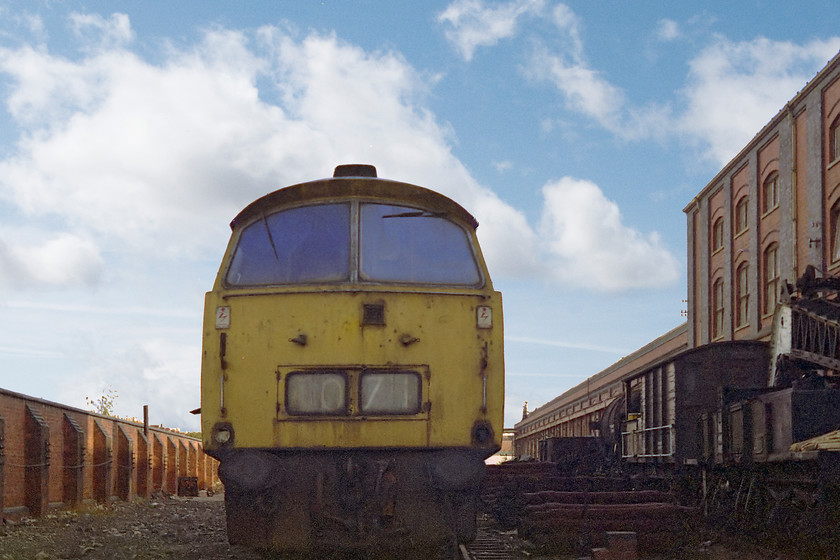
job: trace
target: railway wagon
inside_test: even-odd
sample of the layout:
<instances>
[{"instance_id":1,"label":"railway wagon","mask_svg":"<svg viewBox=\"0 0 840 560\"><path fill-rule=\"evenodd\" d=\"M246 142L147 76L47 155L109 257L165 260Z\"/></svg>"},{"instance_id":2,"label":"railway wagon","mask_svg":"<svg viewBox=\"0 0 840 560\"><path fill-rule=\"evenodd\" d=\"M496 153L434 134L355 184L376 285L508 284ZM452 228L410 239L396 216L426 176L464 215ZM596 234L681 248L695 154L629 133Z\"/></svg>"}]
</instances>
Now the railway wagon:
<instances>
[{"instance_id":1,"label":"railway wagon","mask_svg":"<svg viewBox=\"0 0 840 560\"><path fill-rule=\"evenodd\" d=\"M624 380L626 405L623 432L623 456L629 461L663 461L710 466L748 466L757 463L781 465L781 469L801 470L803 464L815 459L820 453L805 453L799 449L805 441L823 436L840 427L840 391L837 380L840 369L840 279L835 277L817 278L815 269L809 265L795 287L786 283L777 306L770 341L745 340L717 342L685 351L666 363ZM813 451L831 450L818 458L833 465L840 459L833 445L815 440Z\"/></svg>"},{"instance_id":2,"label":"railway wagon","mask_svg":"<svg viewBox=\"0 0 840 560\"><path fill-rule=\"evenodd\" d=\"M684 351L688 345L684 323L622 359L533 411L523 410L523 419L514 426L515 434L514 444L517 456L540 457L548 439L562 440L568 438L604 436L599 438L607 461L620 460L621 426L615 427L624 419L625 413L623 380L648 370L655 364L660 364ZM547 460L558 461L557 454L565 452L555 444L553 449L545 448Z\"/></svg>"},{"instance_id":3,"label":"railway wagon","mask_svg":"<svg viewBox=\"0 0 840 560\"><path fill-rule=\"evenodd\" d=\"M791 543L818 556L833 557L840 546L840 457L840 310L840 277L818 278L810 266L795 287L786 284L776 309L770 341L736 341L718 342L685 351L666 363L624 380L626 404L622 432L622 457L628 466L651 468L661 472L677 472L676 465L688 479L700 480L699 501L711 519L769 536L775 541Z\"/></svg>"},{"instance_id":4,"label":"railway wagon","mask_svg":"<svg viewBox=\"0 0 840 560\"><path fill-rule=\"evenodd\" d=\"M231 223L232 234L212 290L206 294L203 339L201 406L204 449L220 461L219 475L224 484L229 542L278 551L398 547L422 548L469 540L474 536L477 492L486 459L501 447L504 379L501 293L495 292L476 237L477 221L459 205L443 195L415 185L378 178L372 165L338 166L333 177L279 189L249 204Z\"/></svg>"},{"instance_id":5,"label":"railway wagon","mask_svg":"<svg viewBox=\"0 0 840 560\"><path fill-rule=\"evenodd\" d=\"M579 463L582 447L601 450L600 464L592 457L592 468L604 469L622 464L629 469L645 465L670 471L677 467L698 464L705 459L701 448L708 435L698 429L698 422L720 406L721 399L733 394L748 394L765 385L771 352L768 342L745 340L718 342L688 349L674 345L665 356L609 376L599 375L581 385L584 391L570 390L573 398L551 403L558 412L543 414L537 422L554 421L550 428L539 433L540 459L565 464L571 461ZM562 415L563 409L574 413ZM531 436L524 428L525 439ZM583 398L574 398L582 392Z\"/></svg>"},{"instance_id":6,"label":"railway wagon","mask_svg":"<svg viewBox=\"0 0 840 560\"><path fill-rule=\"evenodd\" d=\"M712 343L684 351L668 360L624 379L623 413L618 414L623 419L602 428L602 437L621 442L621 457L629 463L697 465L700 454L700 437L698 423L703 415L717 408L723 391L759 387L766 378L770 354L768 344L760 341L726 341Z\"/></svg>"},{"instance_id":7,"label":"railway wagon","mask_svg":"<svg viewBox=\"0 0 840 560\"><path fill-rule=\"evenodd\" d=\"M730 484L740 478L755 487L759 479L764 486L775 488L775 498L784 495L777 490L794 487L799 498L807 496L810 503L829 504L836 510L840 500L840 398L840 307L836 293L840 290L840 277L817 278L815 269L810 265L795 286L786 285L775 314L772 340L769 346L769 365L764 379L754 387L742 390L730 389L723 391L718 405L700 417L701 459L708 468L716 470Z\"/></svg>"}]
</instances>

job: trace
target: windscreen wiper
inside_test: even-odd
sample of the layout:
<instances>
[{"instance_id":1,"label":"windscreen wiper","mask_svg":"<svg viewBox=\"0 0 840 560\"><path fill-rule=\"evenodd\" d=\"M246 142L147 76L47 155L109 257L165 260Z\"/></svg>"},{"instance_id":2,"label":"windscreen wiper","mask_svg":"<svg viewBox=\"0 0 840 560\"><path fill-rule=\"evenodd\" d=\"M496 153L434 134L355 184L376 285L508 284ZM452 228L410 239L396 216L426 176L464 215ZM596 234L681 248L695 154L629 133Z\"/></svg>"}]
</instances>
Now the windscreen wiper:
<instances>
[{"instance_id":1,"label":"windscreen wiper","mask_svg":"<svg viewBox=\"0 0 840 560\"><path fill-rule=\"evenodd\" d=\"M407 212L395 214L383 215L382 218L402 218L425 217L434 217L439 218L444 216L444 214L439 212L419 211L413 211L411 212Z\"/></svg>"},{"instance_id":2,"label":"windscreen wiper","mask_svg":"<svg viewBox=\"0 0 840 560\"><path fill-rule=\"evenodd\" d=\"M263 215L262 220L266 229L267 235L274 254L275 258L278 262L280 261L276 246L269 226L265 215Z\"/></svg>"}]
</instances>

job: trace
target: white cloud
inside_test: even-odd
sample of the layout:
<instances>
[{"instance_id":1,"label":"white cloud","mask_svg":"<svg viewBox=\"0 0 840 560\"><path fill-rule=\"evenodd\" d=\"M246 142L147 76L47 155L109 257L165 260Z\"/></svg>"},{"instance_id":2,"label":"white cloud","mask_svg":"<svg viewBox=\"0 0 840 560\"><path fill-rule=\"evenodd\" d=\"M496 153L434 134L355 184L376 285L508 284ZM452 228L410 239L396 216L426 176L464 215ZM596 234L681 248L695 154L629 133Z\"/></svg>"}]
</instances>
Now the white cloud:
<instances>
[{"instance_id":1,"label":"white cloud","mask_svg":"<svg viewBox=\"0 0 840 560\"><path fill-rule=\"evenodd\" d=\"M75 62L32 49L0 50L0 70L14 78L8 101L14 119L26 130L13 157L0 162L0 193L31 216L59 215L74 227L76 239L91 240L76 247L78 268L65 264L75 275L39 276L29 269L28 276L48 283L94 280L97 251L128 247L140 254L187 255L218 254L227 234L224 226L243 205L279 186L327 175L336 163L365 162L377 164L381 176L423 184L450 196L476 215L485 255L496 275L533 275L544 269L540 257L550 251L566 258L585 259L568 247L558 251L556 230L548 250L522 213L479 184L451 152L452 132L425 109L426 81L398 53L368 53L331 35L311 34L300 41L269 25L258 31L259 47L249 47L245 34L221 30L211 31L191 50L170 52L166 62L154 66L122 47L132 34L122 17L77 19L106 35L121 38L115 46ZM607 124L622 103L622 94L587 68L557 63L555 71L573 104ZM564 239L592 234L593 222L576 222L562 216L547 196L546 224L564 223ZM568 9L557 7L554 19L576 39L577 18ZM645 267L648 252L618 251L626 268L637 257ZM623 276L589 284L594 289L620 289ZM642 287L652 279L638 275L627 275L627 287ZM517 13L540 7L534 2L504 6ZM258 79L272 83L275 90L256 88ZM642 240L633 247L653 247L651 240ZM34 115L52 115L49 123ZM475 5L457 3L463 10Z\"/></svg>"},{"instance_id":2,"label":"white cloud","mask_svg":"<svg viewBox=\"0 0 840 560\"><path fill-rule=\"evenodd\" d=\"M712 36L710 45L689 62L689 72L683 92L684 107L680 108L653 100L644 105L632 105L622 89L587 61L581 33L582 21L568 5L559 3L551 9L551 20L560 34L551 37L552 47L548 49L537 33L532 33L535 47L524 69L530 79L553 83L569 111L585 117L622 140L664 140L679 136L698 145L706 158L720 165L726 164L797 92L840 50L840 37L797 44L760 37L751 41L733 42L719 36ZM515 36L522 18L541 16L546 10L546 2L525 0L489 5L482 0L455 0L437 19L447 25L446 36L469 61L478 47L496 45L501 39ZM674 41L684 36L680 23L668 18L657 21L656 38L664 42ZM543 132L550 132L557 119L543 119Z\"/></svg>"},{"instance_id":3,"label":"white cloud","mask_svg":"<svg viewBox=\"0 0 840 560\"><path fill-rule=\"evenodd\" d=\"M569 108L592 118L607 129L617 130L619 126L618 120L624 104L624 95L622 91L608 82L597 71L590 68L585 59L585 51L580 35L580 19L566 4L558 4L553 11L553 20L561 35L560 39L567 45L561 52L553 52L542 46L536 46L525 72L534 80L547 80L553 83L562 94Z\"/></svg>"},{"instance_id":4,"label":"white cloud","mask_svg":"<svg viewBox=\"0 0 840 560\"><path fill-rule=\"evenodd\" d=\"M62 122L69 117L68 111L83 110L88 108L100 99L95 91L91 91L90 82L96 79L91 68L73 63L60 57L49 56L40 49L26 45L17 49L0 48L0 70L12 77L15 82L9 89L5 102L10 115L24 127L47 127L56 122Z\"/></svg>"},{"instance_id":5,"label":"white cloud","mask_svg":"<svg viewBox=\"0 0 840 560\"><path fill-rule=\"evenodd\" d=\"M199 417L189 414L189 410L200 407L200 347L174 343L154 337L116 352L90 357L94 364L82 374L68 379L60 389L62 402L81 408L89 408L84 400L85 396L95 401L111 389L117 393L114 403L114 413L121 417L142 418L143 405L149 405L151 423L188 430L199 430Z\"/></svg>"},{"instance_id":6,"label":"white cloud","mask_svg":"<svg viewBox=\"0 0 840 560\"><path fill-rule=\"evenodd\" d=\"M558 29L563 32L565 39L569 46L568 51L568 55L579 64L582 60L584 55L584 49L582 40L580 36L580 30L581 22L577 15L565 4L558 4L553 11L553 20Z\"/></svg>"},{"instance_id":7,"label":"white cloud","mask_svg":"<svg viewBox=\"0 0 840 560\"><path fill-rule=\"evenodd\" d=\"M552 82L564 99L569 110L589 118L618 137L627 140L662 139L679 135L702 146L706 157L721 165L729 161L840 49L840 37L813 41L802 45L759 38L752 41L732 42L719 37L690 62L687 84L683 91L686 106L676 113L670 105L651 103L646 106L630 106L623 91L587 64L580 41L576 18L564 6L558 25L569 37L574 46L563 52L553 52L543 47L536 48L526 70L529 78ZM664 40L675 40L681 33L675 21L661 20L658 36Z\"/></svg>"},{"instance_id":8,"label":"white cloud","mask_svg":"<svg viewBox=\"0 0 840 560\"><path fill-rule=\"evenodd\" d=\"M678 23L668 18L663 18L658 23L656 34L659 39L666 42L676 40L682 36L682 32Z\"/></svg>"},{"instance_id":9,"label":"white cloud","mask_svg":"<svg viewBox=\"0 0 840 560\"><path fill-rule=\"evenodd\" d=\"M26 130L15 155L0 163L0 192L30 215L56 214L67 218L75 227L98 234L100 240L137 246L165 253L175 245L187 250L218 244L219 240L195 233L206 229L208 220L224 224L233 214L233 209L255 197L246 193L266 190L265 160L251 148L278 130L286 130L280 110L260 103L253 83L258 61L242 47L236 34L209 34L194 52L180 53L162 67L152 66L127 51L117 49L72 62L35 50L0 51L0 68L17 81L9 98L10 112ZM32 115L49 115L46 122Z\"/></svg>"},{"instance_id":10,"label":"white cloud","mask_svg":"<svg viewBox=\"0 0 840 560\"><path fill-rule=\"evenodd\" d=\"M513 163L508 160L504 160L502 161L496 161L492 162L493 167L500 173L505 172L513 168Z\"/></svg>"},{"instance_id":11,"label":"white cloud","mask_svg":"<svg viewBox=\"0 0 840 560\"><path fill-rule=\"evenodd\" d=\"M744 42L732 42L721 38L705 49L689 63L690 71L684 94L687 101L687 108L679 123L682 130L707 145L706 156L721 165L727 163L840 49L840 38L812 41L803 45L760 38Z\"/></svg>"},{"instance_id":12,"label":"white cloud","mask_svg":"<svg viewBox=\"0 0 840 560\"><path fill-rule=\"evenodd\" d=\"M40 15L35 14L20 10L13 10L9 7L0 5L0 19L5 25L0 28L0 36L5 40L18 40L16 33L19 30L29 37L33 37L41 41L46 40L47 34L43 20Z\"/></svg>"},{"instance_id":13,"label":"white cloud","mask_svg":"<svg viewBox=\"0 0 840 560\"><path fill-rule=\"evenodd\" d=\"M598 72L589 68L578 60L552 54L545 50L538 50L531 61L529 74L537 78L550 80L563 95L569 108L592 118L607 129L616 129L621 110L624 104L624 93L601 77Z\"/></svg>"},{"instance_id":14,"label":"white cloud","mask_svg":"<svg viewBox=\"0 0 840 560\"><path fill-rule=\"evenodd\" d=\"M98 14L86 14L72 13L70 17L71 26L75 35L85 43L84 50L88 51L105 50L124 47L133 40L134 34L131 28L128 15L115 13L107 20Z\"/></svg>"},{"instance_id":15,"label":"white cloud","mask_svg":"<svg viewBox=\"0 0 840 560\"><path fill-rule=\"evenodd\" d=\"M472 208L481 223L478 232L484 256L494 276L526 277L540 274L541 270L539 255L541 242L533 231L524 214L512 208L494 196L475 199L472 205L467 207Z\"/></svg>"},{"instance_id":16,"label":"white cloud","mask_svg":"<svg viewBox=\"0 0 840 560\"><path fill-rule=\"evenodd\" d=\"M699 145L707 158L721 165L729 161L840 49L840 37L811 41L802 45L759 38L751 41L733 42L718 36L689 63L689 73L683 93L684 107L678 110L670 105L652 101L646 105L631 106L623 90L587 62L580 31L581 21L567 5L559 4L553 10L554 22L561 34L562 48L547 48L538 40L525 70L527 76L536 81L548 81L556 87L569 111L586 117L622 140L666 139L680 136ZM677 22L663 17L658 23L657 36L661 41L674 41L684 34ZM551 131L544 124L543 131Z\"/></svg>"},{"instance_id":17,"label":"white cloud","mask_svg":"<svg viewBox=\"0 0 840 560\"><path fill-rule=\"evenodd\" d=\"M547 81L553 83L562 96L568 109L591 119L599 125L622 139L638 139L662 136L669 128L662 126L663 121L670 123L670 108L652 103L648 106L635 108L628 105L624 91L613 84L587 62L580 30L581 22L577 15L565 4L559 4L553 10L554 22L561 34L560 39L566 46L562 49L550 50L538 42L525 68L526 75L536 81Z\"/></svg>"},{"instance_id":18,"label":"white cloud","mask_svg":"<svg viewBox=\"0 0 840 560\"><path fill-rule=\"evenodd\" d=\"M175 52L160 66L150 64L120 47L73 62L34 49L0 50L0 70L14 78L7 104L13 117L26 130L14 156L0 162L0 195L31 216L58 215L104 248L129 247L144 254L183 255L217 254L225 241L227 222L248 202L280 186L329 175L336 163L369 162L379 166L380 176L419 183L444 192L475 213L482 224L480 235L489 240L486 257L502 267L520 271L533 253L533 234L523 215L476 182L450 151L451 132L422 105L427 90L423 79L399 55L388 53L369 54L332 36L313 34L298 42L275 27L260 29L261 50L248 50L243 33L212 31L191 51ZM273 82L275 90L257 90L257 79ZM50 114L48 122L36 116Z\"/></svg>"},{"instance_id":19,"label":"white cloud","mask_svg":"<svg viewBox=\"0 0 840 560\"><path fill-rule=\"evenodd\" d=\"M607 291L663 286L677 281L679 267L677 261L663 245L657 233L644 234L623 224L618 206L604 196L601 190L592 182L566 177L543 186L545 204L540 231L547 241L553 272L559 281L578 287Z\"/></svg>"},{"instance_id":20,"label":"white cloud","mask_svg":"<svg viewBox=\"0 0 840 560\"><path fill-rule=\"evenodd\" d=\"M29 244L17 243L11 246L0 237L0 285L26 289L53 286L94 285L100 281L103 267L103 259L94 243L88 239L82 239L71 234L62 233L39 244Z\"/></svg>"},{"instance_id":21,"label":"white cloud","mask_svg":"<svg viewBox=\"0 0 840 560\"><path fill-rule=\"evenodd\" d=\"M134 321L138 317L146 316L155 319L171 318L194 319L194 314L184 309L170 308L135 307L115 307L102 304L96 305L79 304L75 302L67 303L61 303L25 300L14 300L2 303L7 308L24 310L28 312L57 312L69 314L75 316L102 315L115 315L128 321Z\"/></svg>"},{"instance_id":22,"label":"white cloud","mask_svg":"<svg viewBox=\"0 0 840 560\"><path fill-rule=\"evenodd\" d=\"M447 39L457 48L464 59L470 61L478 47L495 45L501 40L515 35L520 17L539 15L545 7L545 0L515 0L506 3L489 6L482 0L456 0L438 15L438 21L448 26L445 32Z\"/></svg>"},{"instance_id":23,"label":"white cloud","mask_svg":"<svg viewBox=\"0 0 840 560\"><path fill-rule=\"evenodd\" d=\"M245 204L279 186L328 175L337 163L366 162L378 165L380 176L422 184L450 196L476 215L485 255L496 275L539 273L542 241L522 213L479 184L451 151L452 131L438 122L425 106L426 82L400 55L389 52L368 53L331 35L312 34L298 41L277 27L260 28L254 48L245 34L222 30L209 31L201 42L189 50L172 50L164 62L154 66L119 45L74 62L30 48L0 50L0 70L13 78L7 106L24 133L13 156L0 162L0 195L30 216L59 215L72 229L72 235L90 244L76 247L81 262L95 263L94 254L128 249L140 255L188 256L217 255L226 240L226 224ZM570 70L570 97L592 114L607 115L616 92L584 67ZM101 33L127 40L132 35L122 18L94 19L90 25L114 27ZM63 279L93 279L95 266ZM556 17L571 26L575 19L568 13ZM628 285L639 287L644 282L636 277ZM274 86L258 90L257 81ZM41 281L60 282L59 275Z\"/></svg>"},{"instance_id":24,"label":"white cloud","mask_svg":"<svg viewBox=\"0 0 840 560\"><path fill-rule=\"evenodd\" d=\"M669 106L652 104L640 107L628 106L624 92L604 78L599 72L590 68L583 62L572 60L565 56L553 54L544 49L536 49L526 71L529 76L536 80L547 80L553 83L562 95L569 110L589 118L618 137L625 140L636 140L661 137L674 128ZM543 130L549 133L551 129L543 124Z\"/></svg>"},{"instance_id":25,"label":"white cloud","mask_svg":"<svg viewBox=\"0 0 840 560\"><path fill-rule=\"evenodd\" d=\"M584 350L614 354L625 355L629 353L627 349L605 346L596 344L582 343L564 340L557 340L518 336L512 336L506 335L505 340L507 341L538 345L550 346L569 349Z\"/></svg>"}]
</instances>

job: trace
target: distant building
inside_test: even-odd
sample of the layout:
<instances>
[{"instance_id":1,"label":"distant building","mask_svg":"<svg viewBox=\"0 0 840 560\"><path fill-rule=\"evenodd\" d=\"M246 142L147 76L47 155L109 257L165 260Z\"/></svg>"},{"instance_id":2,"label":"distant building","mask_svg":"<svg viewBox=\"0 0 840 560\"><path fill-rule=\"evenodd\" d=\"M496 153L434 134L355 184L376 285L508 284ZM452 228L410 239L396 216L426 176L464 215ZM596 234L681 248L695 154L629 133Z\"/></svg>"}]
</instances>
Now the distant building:
<instances>
[{"instance_id":1,"label":"distant building","mask_svg":"<svg viewBox=\"0 0 840 560\"><path fill-rule=\"evenodd\" d=\"M514 426L515 440L515 456L520 457L528 456L535 458L539 457L539 442L549 437L586 436L593 434L592 422L597 422L602 412L614 399L623 394L623 379L647 368L653 363L664 360L686 349L687 341L685 323L663 335L542 406L529 412L525 418Z\"/></svg>"},{"instance_id":2,"label":"distant building","mask_svg":"<svg viewBox=\"0 0 840 560\"><path fill-rule=\"evenodd\" d=\"M486 460L486 464L499 464L510 460L514 458L514 431L511 429L504 429L502 436L501 450Z\"/></svg>"}]
</instances>

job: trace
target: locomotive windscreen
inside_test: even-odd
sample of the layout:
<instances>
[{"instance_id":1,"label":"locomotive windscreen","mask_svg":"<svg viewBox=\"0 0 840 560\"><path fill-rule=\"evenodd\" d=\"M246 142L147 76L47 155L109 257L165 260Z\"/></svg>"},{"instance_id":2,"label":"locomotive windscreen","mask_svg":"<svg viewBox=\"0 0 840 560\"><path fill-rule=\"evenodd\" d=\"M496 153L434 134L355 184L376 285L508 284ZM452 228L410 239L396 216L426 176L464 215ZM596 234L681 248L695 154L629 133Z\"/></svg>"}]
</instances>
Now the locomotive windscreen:
<instances>
[{"instance_id":1,"label":"locomotive windscreen","mask_svg":"<svg viewBox=\"0 0 840 560\"><path fill-rule=\"evenodd\" d=\"M226 278L228 285L235 286L264 285L299 283L336 282L349 279L350 263L350 205L345 203L307 206L294 208L269 215L247 226L242 232Z\"/></svg>"},{"instance_id":2,"label":"locomotive windscreen","mask_svg":"<svg viewBox=\"0 0 840 560\"><path fill-rule=\"evenodd\" d=\"M475 285L481 281L470 245L465 231L454 223L437 215L405 207L375 204L362 205L361 220L361 274L364 279L385 282Z\"/></svg>"},{"instance_id":3,"label":"locomotive windscreen","mask_svg":"<svg viewBox=\"0 0 840 560\"><path fill-rule=\"evenodd\" d=\"M247 225L241 233L225 279L226 284L231 287L315 283L337 283L351 281L464 286L479 286L483 280L466 230L444 216L410 207L369 203L333 203L297 207L269 214ZM355 254L359 255L358 271L351 258ZM351 227L357 220L358 228Z\"/></svg>"}]
</instances>

